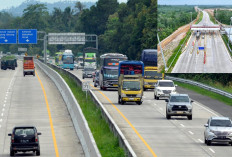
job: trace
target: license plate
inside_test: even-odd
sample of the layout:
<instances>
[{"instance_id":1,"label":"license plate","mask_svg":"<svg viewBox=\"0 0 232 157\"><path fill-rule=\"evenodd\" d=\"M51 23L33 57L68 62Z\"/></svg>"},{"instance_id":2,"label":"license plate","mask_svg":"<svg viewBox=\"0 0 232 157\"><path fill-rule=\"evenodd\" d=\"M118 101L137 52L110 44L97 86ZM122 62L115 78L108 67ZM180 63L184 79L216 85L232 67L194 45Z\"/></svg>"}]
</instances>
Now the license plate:
<instances>
[{"instance_id":1,"label":"license plate","mask_svg":"<svg viewBox=\"0 0 232 157\"><path fill-rule=\"evenodd\" d=\"M226 136L221 136L218 138L225 139L226 139Z\"/></svg>"},{"instance_id":2,"label":"license plate","mask_svg":"<svg viewBox=\"0 0 232 157\"><path fill-rule=\"evenodd\" d=\"M28 140L22 140L19 142L24 143L28 143L30 141Z\"/></svg>"},{"instance_id":3,"label":"license plate","mask_svg":"<svg viewBox=\"0 0 232 157\"><path fill-rule=\"evenodd\" d=\"M134 98L129 98L129 100L134 100Z\"/></svg>"},{"instance_id":4,"label":"license plate","mask_svg":"<svg viewBox=\"0 0 232 157\"><path fill-rule=\"evenodd\" d=\"M177 114L182 114L184 112L182 111L177 111Z\"/></svg>"}]
</instances>

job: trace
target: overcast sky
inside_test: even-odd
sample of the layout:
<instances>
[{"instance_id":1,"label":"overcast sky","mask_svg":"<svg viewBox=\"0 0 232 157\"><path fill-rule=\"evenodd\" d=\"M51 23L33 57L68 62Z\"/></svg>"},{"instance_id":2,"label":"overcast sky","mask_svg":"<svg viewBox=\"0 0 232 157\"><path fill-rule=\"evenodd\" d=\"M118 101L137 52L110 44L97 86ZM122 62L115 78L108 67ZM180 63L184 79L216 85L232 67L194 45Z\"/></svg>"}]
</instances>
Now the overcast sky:
<instances>
[{"instance_id":1,"label":"overcast sky","mask_svg":"<svg viewBox=\"0 0 232 157\"><path fill-rule=\"evenodd\" d=\"M17 6L21 4L23 2L27 0L0 0L0 5L1 3L0 8L0 10L3 9L9 8L13 6ZM51 3L61 1L66 1L64 0L38 0L36 1L47 2ZM78 1L84 2L95 2L98 0L80 0ZM120 2L127 2L127 0L117 0ZM76 1L78 0L69 0L72 1Z\"/></svg>"},{"instance_id":2,"label":"overcast sky","mask_svg":"<svg viewBox=\"0 0 232 157\"><path fill-rule=\"evenodd\" d=\"M193 5L232 5L232 0L158 0L158 4L162 4L177 5L186 5L184 4Z\"/></svg>"}]
</instances>

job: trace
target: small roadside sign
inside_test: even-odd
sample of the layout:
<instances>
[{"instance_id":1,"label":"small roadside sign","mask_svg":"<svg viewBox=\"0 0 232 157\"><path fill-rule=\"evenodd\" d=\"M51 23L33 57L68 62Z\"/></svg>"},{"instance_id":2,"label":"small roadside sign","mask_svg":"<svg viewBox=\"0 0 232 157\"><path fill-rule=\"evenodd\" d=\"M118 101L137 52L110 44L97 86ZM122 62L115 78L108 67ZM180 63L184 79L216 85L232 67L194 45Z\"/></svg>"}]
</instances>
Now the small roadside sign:
<instances>
[{"instance_id":1,"label":"small roadside sign","mask_svg":"<svg viewBox=\"0 0 232 157\"><path fill-rule=\"evenodd\" d=\"M82 82L82 91L88 91L89 89L89 82Z\"/></svg>"}]
</instances>

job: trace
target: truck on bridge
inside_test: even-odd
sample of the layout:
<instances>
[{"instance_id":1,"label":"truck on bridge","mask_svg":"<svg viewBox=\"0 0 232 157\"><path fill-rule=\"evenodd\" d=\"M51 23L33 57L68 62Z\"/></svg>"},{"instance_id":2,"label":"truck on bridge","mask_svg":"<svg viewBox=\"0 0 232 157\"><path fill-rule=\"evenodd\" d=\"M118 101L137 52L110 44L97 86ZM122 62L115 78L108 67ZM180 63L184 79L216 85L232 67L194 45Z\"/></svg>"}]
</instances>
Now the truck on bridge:
<instances>
[{"instance_id":1,"label":"truck on bridge","mask_svg":"<svg viewBox=\"0 0 232 157\"><path fill-rule=\"evenodd\" d=\"M116 53L108 53L100 56L100 70L99 83L100 89L105 90L108 88L117 88L118 86L118 70L119 62L122 61L127 60L127 56L122 54Z\"/></svg>"},{"instance_id":2,"label":"truck on bridge","mask_svg":"<svg viewBox=\"0 0 232 157\"><path fill-rule=\"evenodd\" d=\"M144 78L143 89L144 91L148 89L154 89L154 86L157 81L161 79L164 79L164 75L162 73L158 73L157 70L158 70L157 63L157 50L153 49L145 49L142 51L141 60L144 64Z\"/></svg>"},{"instance_id":3,"label":"truck on bridge","mask_svg":"<svg viewBox=\"0 0 232 157\"><path fill-rule=\"evenodd\" d=\"M142 103L143 89L144 67L144 66L143 62L139 61L123 61L119 63L118 78L118 102L119 104L123 104L126 102L135 102L139 105L143 104Z\"/></svg>"}]
</instances>

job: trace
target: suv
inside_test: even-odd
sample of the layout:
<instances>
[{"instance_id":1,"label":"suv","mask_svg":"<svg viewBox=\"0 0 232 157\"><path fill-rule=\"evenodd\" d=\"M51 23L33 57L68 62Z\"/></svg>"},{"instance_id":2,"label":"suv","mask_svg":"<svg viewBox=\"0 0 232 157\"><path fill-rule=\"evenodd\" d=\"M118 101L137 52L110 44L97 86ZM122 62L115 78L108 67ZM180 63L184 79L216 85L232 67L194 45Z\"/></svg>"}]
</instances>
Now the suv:
<instances>
[{"instance_id":1,"label":"suv","mask_svg":"<svg viewBox=\"0 0 232 157\"><path fill-rule=\"evenodd\" d=\"M20 152L32 151L35 153L36 151L36 156L40 156L40 148L39 139L38 135L41 135L41 133L37 132L37 129L33 126L19 126L13 128L12 133L8 134L8 136L11 136L10 156L14 156L15 153Z\"/></svg>"},{"instance_id":2,"label":"suv","mask_svg":"<svg viewBox=\"0 0 232 157\"><path fill-rule=\"evenodd\" d=\"M192 120L192 102L194 101L189 98L188 94L170 94L169 100L168 98L166 101L167 102L166 109L166 118L169 119L172 117L170 116L187 116L189 120Z\"/></svg>"},{"instance_id":3,"label":"suv","mask_svg":"<svg viewBox=\"0 0 232 157\"><path fill-rule=\"evenodd\" d=\"M92 73L96 70L93 68L84 68L83 70L82 77L83 79L88 78L92 78L93 77Z\"/></svg>"},{"instance_id":4,"label":"suv","mask_svg":"<svg viewBox=\"0 0 232 157\"><path fill-rule=\"evenodd\" d=\"M204 134L205 144L210 145L211 145L212 142L227 142L232 145L232 123L230 119L226 117L212 117L208 120L207 124L204 125L206 128L204 132Z\"/></svg>"},{"instance_id":5,"label":"suv","mask_svg":"<svg viewBox=\"0 0 232 157\"><path fill-rule=\"evenodd\" d=\"M173 81L171 80L157 80L159 81L155 84L154 93L154 99L160 100L158 99L161 97L169 97L169 96L171 93L174 94L176 93L176 86L178 85L174 85Z\"/></svg>"}]
</instances>

